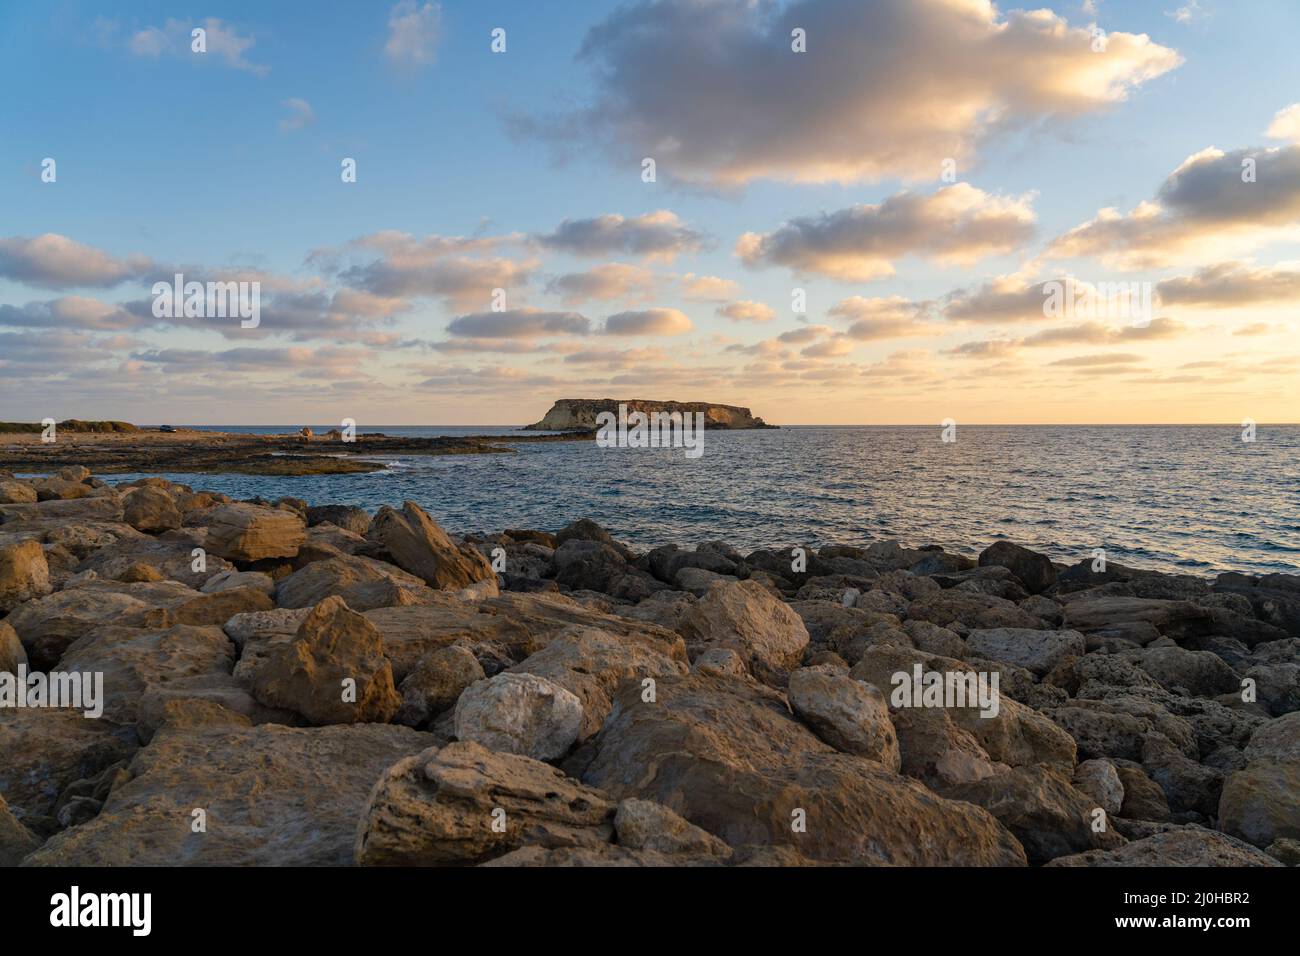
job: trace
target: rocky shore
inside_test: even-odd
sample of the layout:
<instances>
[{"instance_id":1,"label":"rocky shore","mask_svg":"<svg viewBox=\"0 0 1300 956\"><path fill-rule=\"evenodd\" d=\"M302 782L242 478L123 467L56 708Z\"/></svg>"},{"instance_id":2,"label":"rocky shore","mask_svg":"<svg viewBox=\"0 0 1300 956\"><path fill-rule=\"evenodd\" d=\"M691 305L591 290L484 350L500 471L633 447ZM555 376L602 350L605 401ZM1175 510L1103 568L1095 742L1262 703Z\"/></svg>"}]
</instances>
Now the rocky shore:
<instances>
[{"instance_id":1,"label":"rocky shore","mask_svg":"<svg viewBox=\"0 0 1300 956\"><path fill-rule=\"evenodd\" d=\"M282 476L376 472L388 467L378 457L404 455L509 454L513 444L581 440L589 434L442 437L397 437L374 433L358 433L353 441L343 441L340 433L318 435L228 433L180 429L169 432L143 429L121 423L90 423L123 425L119 429L58 430L56 442L42 443L38 425L23 431L0 432L0 468L15 472L49 473L68 466L86 468L101 474L141 473L233 473Z\"/></svg>"},{"instance_id":2,"label":"rocky shore","mask_svg":"<svg viewBox=\"0 0 1300 956\"><path fill-rule=\"evenodd\" d=\"M1082 562L1069 567L1005 541L970 556L882 541L742 553L724 542L635 553L590 520L562 528L452 537L414 502L377 512L293 499L240 502L155 478L114 486L73 465L44 480L0 480L0 865L585 865L1274 866L1300 863L1300 575L1221 575L1213 581ZM23 673L55 686L68 675L102 676L102 717L4 698L4 676ZM992 699L952 700L967 677Z\"/></svg>"}]
</instances>

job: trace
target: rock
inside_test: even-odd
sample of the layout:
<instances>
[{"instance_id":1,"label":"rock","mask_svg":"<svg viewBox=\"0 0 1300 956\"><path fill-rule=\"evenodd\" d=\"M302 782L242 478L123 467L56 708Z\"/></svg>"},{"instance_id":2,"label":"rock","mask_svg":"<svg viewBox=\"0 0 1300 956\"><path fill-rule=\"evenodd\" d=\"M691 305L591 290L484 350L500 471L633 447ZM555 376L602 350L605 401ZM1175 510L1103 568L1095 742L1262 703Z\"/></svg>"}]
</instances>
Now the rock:
<instances>
[{"instance_id":1,"label":"rock","mask_svg":"<svg viewBox=\"0 0 1300 956\"><path fill-rule=\"evenodd\" d=\"M26 665L28 660L26 652L16 632L6 621L0 621L0 673L16 674L19 665Z\"/></svg>"},{"instance_id":2,"label":"rock","mask_svg":"<svg viewBox=\"0 0 1300 956\"><path fill-rule=\"evenodd\" d=\"M973 782L954 786L945 791L947 796L967 801L988 810L1020 840L1030 865L1038 865L1058 857L1089 850L1119 848L1126 841L1094 813L1097 804L1070 785L1068 773L1059 768L1036 765L1003 769L992 775Z\"/></svg>"},{"instance_id":3,"label":"rock","mask_svg":"<svg viewBox=\"0 0 1300 956\"><path fill-rule=\"evenodd\" d=\"M1233 573L1219 575L1214 585L1215 593L1237 593L1249 601L1257 617L1296 636L1300 636L1300 575L1290 574L1271 574L1258 577Z\"/></svg>"},{"instance_id":4,"label":"rock","mask_svg":"<svg viewBox=\"0 0 1300 956\"><path fill-rule=\"evenodd\" d=\"M1065 867L1139 867L1276 866L1277 862L1249 845L1226 835L1197 827L1190 827L1162 832L1117 848L1108 850L1098 849L1054 859L1046 865Z\"/></svg>"},{"instance_id":5,"label":"rock","mask_svg":"<svg viewBox=\"0 0 1300 956\"><path fill-rule=\"evenodd\" d=\"M1031 594L1037 594L1046 590L1056 582L1057 573L1049 558L1007 541L997 541L979 555L978 562L980 566L999 566L1007 568L1022 582Z\"/></svg>"},{"instance_id":6,"label":"rock","mask_svg":"<svg viewBox=\"0 0 1300 956\"><path fill-rule=\"evenodd\" d=\"M484 595L494 595L496 591L496 575L486 558L471 545L454 542L432 518L412 501L405 501L401 512L386 506L380 509L370 524L367 537L385 549L398 567L420 578L431 587L447 590L467 589L481 581L491 587Z\"/></svg>"},{"instance_id":7,"label":"rock","mask_svg":"<svg viewBox=\"0 0 1300 956\"><path fill-rule=\"evenodd\" d=\"M214 554L207 554L199 571L195 569L194 550L205 546L207 533L202 529L184 529L164 533L156 537L139 535L124 525L133 537L117 537L112 533L106 533L104 545L85 554L76 568L78 573L93 571L101 578L123 580L130 570L144 564L155 569L162 579L180 582L192 588L200 589L211 578L234 569L233 565Z\"/></svg>"},{"instance_id":8,"label":"rock","mask_svg":"<svg viewBox=\"0 0 1300 956\"><path fill-rule=\"evenodd\" d=\"M1217 815L1224 778L1223 772L1190 759L1182 753L1163 734L1154 733L1144 736L1141 762L1149 777L1162 788L1172 813L1196 812L1208 818Z\"/></svg>"},{"instance_id":9,"label":"rock","mask_svg":"<svg viewBox=\"0 0 1300 956\"><path fill-rule=\"evenodd\" d=\"M22 709L0 708L0 792L7 800L10 810L21 820L50 816L61 793L73 782L93 776L111 764L129 757L137 745L135 732L103 720L87 720L80 711L45 709Z\"/></svg>"},{"instance_id":10,"label":"rock","mask_svg":"<svg viewBox=\"0 0 1300 956\"><path fill-rule=\"evenodd\" d=\"M1065 605L1064 623L1066 627L1086 633L1115 627L1119 625L1148 624L1154 627L1162 634L1172 636L1177 640L1185 636L1210 634L1212 627L1212 615L1210 609L1188 602L1121 596L1077 597Z\"/></svg>"},{"instance_id":11,"label":"rock","mask_svg":"<svg viewBox=\"0 0 1300 956\"><path fill-rule=\"evenodd\" d=\"M1288 839L1283 838L1275 841L1266 848L1266 853L1286 866L1300 866L1300 840Z\"/></svg>"},{"instance_id":12,"label":"rock","mask_svg":"<svg viewBox=\"0 0 1300 956\"><path fill-rule=\"evenodd\" d=\"M621 554L611 546L601 542L572 538L563 542L552 555L553 574L557 582L570 589L606 592L615 581L627 573L629 569Z\"/></svg>"},{"instance_id":13,"label":"rock","mask_svg":"<svg viewBox=\"0 0 1300 956\"><path fill-rule=\"evenodd\" d=\"M533 674L508 672L473 684L460 695L455 708L455 732L458 740L474 742L493 750L545 760L557 759L567 753L577 739L583 716L582 703L577 696L551 681Z\"/></svg>"},{"instance_id":14,"label":"rock","mask_svg":"<svg viewBox=\"0 0 1300 956\"><path fill-rule=\"evenodd\" d=\"M428 589L422 579L384 562L362 556L340 556L311 563L280 581L276 588L276 603L282 608L312 607L331 596L341 597L353 610L366 611L381 607L399 606L420 603Z\"/></svg>"},{"instance_id":15,"label":"rock","mask_svg":"<svg viewBox=\"0 0 1300 956\"><path fill-rule=\"evenodd\" d=\"M654 802L632 798L620 801L613 822L619 845L634 850L647 850L670 855L680 854L709 856L724 859L732 855L732 850L727 844L703 830L691 824L666 807Z\"/></svg>"},{"instance_id":16,"label":"rock","mask_svg":"<svg viewBox=\"0 0 1300 956\"><path fill-rule=\"evenodd\" d=\"M2 794L0 797L0 867L15 867L22 859L41 845L41 839L18 820L9 809Z\"/></svg>"},{"instance_id":17,"label":"rock","mask_svg":"<svg viewBox=\"0 0 1300 956\"><path fill-rule=\"evenodd\" d=\"M677 572L675 582L677 587L698 597L704 597L715 583L732 583L738 580L735 576L721 574L700 568L692 567L685 567Z\"/></svg>"},{"instance_id":18,"label":"rock","mask_svg":"<svg viewBox=\"0 0 1300 956\"><path fill-rule=\"evenodd\" d=\"M548 848L536 846L521 847L502 856L485 862L481 866L490 868L509 867L551 868L602 867L659 867L714 866L721 865L722 861L713 857L669 855L649 850L635 850L613 844L601 844L593 847L574 847Z\"/></svg>"},{"instance_id":19,"label":"rock","mask_svg":"<svg viewBox=\"0 0 1300 956\"><path fill-rule=\"evenodd\" d=\"M682 618L681 631L692 659L711 647L729 647L741 655L760 679L772 681L797 666L809 641L808 633L799 615L756 582L741 581L735 583L715 584Z\"/></svg>"},{"instance_id":20,"label":"rock","mask_svg":"<svg viewBox=\"0 0 1300 956\"><path fill-rule=\"evenodd\" d=\"M252 696L265 705L295 711L314 724L387 722L394 716L402 703L394 688L391 666L384 655L383 641L377 629L364 617L349 609L339 597L328 597L306 616L291 643L275 645L254 675L251 688Z\"/></svg>"},{"instance_id":21,"label":"rock","mask_svg":"<svg viewBox=\"0 0 1300 956\"><path fill-rule=\"evenodd\" d=\"M1163 790L1146 773L1141 767L1131 763L1117 762L1116 769L1124 790L1124 799L1120 813L1122 817L1128 819L1161 822L1170 819L1170 810Z\"/></svg>"},{"instance_id":22,"label":"rock","mask_svg":"<svg viewBox=\"0 0 1300 956\"><path fill-rule=\"evenodd\" d=\"M430 745L432 737L404 727L367 725L290 728L274 725L254 727L213 705L179 701L174 715L130 765L131 781L115 787L95 819L51 838L28 862L38 865L133 866L213 865L218 866L337 866L351 864L357 823L376 779L395 762ZM194 809L206 811L207 833L191 832Z\"/></svg>"},{"instance_id":23,"label":"rock","mask_svg":"<svg viewBox=\"0 0 1300 956\"><path fill-rule=\"evenodd\" d=\"M247 587L265 594L269 597L274 597L277 587L275 581L267 574L260 572L243 572L232 569L217 573L207 580L200 589L203 593L212 594Z\"/></svg>"},{"instance_id":24,"label":"rock","mask_svg":"<svg viewBox=\"0 0 1300 956\"><path fill-rule=\"evenodd\" d=\"M1010 663L1023 667L1040 676L1047 674L1066 657L1081 656L1085 653L1085 638L1080 632L1070 630L1060 631L1014 628L974 629L966 636L966 646L970 655Z\"/></svg>"},{"instance_id":25,"label":"rock","mask_svg":"<svg viewBox=\"0 0 1300 956\"><path fill-rule=\"evenodd\" d=\"M37 541L30 539L0 546L0 612L9 612L24 602L51 593L51 587L48 564L43 549Z\"/></svg>"},{"instance_id":26,"label":"rock","mask_svg":"<svg viewBox=\"0 0 1300 956\"><path fill-rule=\"evenodd\" d=\"M420 660L413 671L403 680L398 690L402 697L402 705L395 719L399 723L415 727L421 726L431 718L453 707L463 691L473 683L486 677L483 669L469 649L459 644L432 651Z\"/></svg>"},{"instance_id":27,"label":"rock","mask_svg":"<svg viewBox=\"0 0 1300 956\"><path fill-rule=\"evenodd\" d=\"M579 742L596 733L612 708L612 697L621 681L630 680L641 686L645 680L686 673L688 669L685 645L681 639L666 640L652 633L620 635L596 628L573 626L561 631L543 648L527 658L510 672L534 674L545 678L575 695L582 703L582 719L578 736Z\"/></svg>"},{"instance_id":28,"label":"rock","mask_svg":"<svg viewBox=\"0 0 1300 956\"><path fill-rule=\"evenodd\" d=\"M169 530L180 528L182 523L182 515L173 498L167 491L151 486L136 487L124 500L123 520L137 530L145 533L154 534Z\"/></svg>"},{"instance_id":29,"label":"rock","mask_svg":"<svg viewBox=\"0 0 1300 956\"><path fill-rule=\"evenodd\" d=\"M442 866L485 862L527 845L531 848L598 848L612 839L615 806L602 792L570 779L550 765L523 756L491 751L473 742L458 742L408 757L388 768L374 786L362 812L354 843L354 859L360 865L395 866Z\"/></svg>"},{"instance_id":30,"label":"rock","mask_svg":"<svg viewBox=\"0 0 1300 956\"><path fill-rule=\"evenodd\" d=\"M366 511L358 507L341 505L325 505L306 508L307 526L312 527L327 523L358 535L364 535L369 528L371 517Z\"/></svg>"},{"instance_id":31,"label":"rock","mask_svg":"<svg viewBox=\"0 0 1300 956\"><path fill-rule=\"evenodd\" d=\"M35 488L25 482L16 479L5 477L0 477L0 504L19 504L34 503L38 500Z\"/></svg>"},{"instance_id":32,"label":"rock","mask_svg":"<svg viewBox=\"0 0 1300 956\"><path fill-rule=\"evenodd\" d=\"M138 704L145 693L188 678L217 676L227 678L234 664L235 649L220 627L179 625L162 631L109 625L95 629L69 646L56 666L57 670L70 673L103 673L104 718L122 724L135 724Z\"/></svg>"},{"instance_id":33,"label":"rock","mask_svg":"<svg viewBox=\"0 0 1300 956\"><path fill-rule=\"evenodd\" d=\"M301 517L291 511L256 506L250 504L237 503L219 506L208 515L207 551L227 559L237 561L257 561L269 558L291 558L297 554L299 548L306 540L305 526Z\"/></svg>"},{"instance_id":34,"label":"rock","mask_svg":"<svg viewBox=\"0 0 1300 956\"><path fill-rule=\"evenodd\" d=\"M589 519L580 519L567 526L555 535L554 546L557 549L570 540L590 541L604 544L610 547L625 560L631 560L632 554L625 546L614 540L610 534L597 523Z\"/></svg>"},{"instance_id":35,"label":"rock","mask_svg":"<svg viewBox=\"0 0 1300 956\"><path fill-rule=\"evenodd\" d=\"M796 715L811 727L818 736L837 750L873 759L896 773L901 767L901 759L897 737L884 696L876 687L856 680L830 665L796 669L790 675L789 698Z\"/></svg>"},{"instance_id":36,"label":"rock","mask_svg":"<svg viewBox=\"0 0 1300 956\"><path fill-rule=\"evenodd\" d=\"M571 761L585 782L621 799L633 797L657 802L734 847L752 844L792 849L808 859L832 862L937 865L1016 865L1023 862L1023 852L1012 836L982 809L937 797L919 784L885 770L874 761L834 751L791 717L782 697L759 684L694 674L660 679L655 703L643 702L639 687L625 684L616 694L614 708L597 737Z\"/></svg>"},{"instance_id":37,"label":"rock","mask_svg":"<svg viewBox=\"0 0 1300 956\"><path fill-rule=\"evenodd\" d=\"M1176 692L1180 688L1194 696L1211 697L1218 694L1240 691L1241 683L1235 672L1216 655L1208 651L1192 651L1176 646L1151 647L1121 652L1118 657L1131 661L1165 688Z\"/></svg>"},{"instance_id":38,"label":"rock","mask_svg":"<svg viewBox=\"0 0 1300 956\"><path fill-rule=\"evenodd\" d=\"M1116 767L1112 761L1104 759L1093 759L1080 762L1074 770L1072 781L1074 787L1103 809L1108 816L1119 816L1124 802L1125 792Z\"/></svg>"},{"instance_id":39,"label":"rock","mask_svg":"<svg viewBox=\"0 0 1300 956\"><path fill-rule=\"evenodd\" d=\"M963 630L971 628L1043 628L1043 622L1020 608L1012 602L995 596L950 589L922 596L912 601L907 610L908 619L927 622L951 628L953 624L965 625Z\"/></svg>"},{"instance_id":40,"label":"rock","mask_svg":"<svg viewBox=\"0 0 1300 956\"><path fill-rule=\"evenodd\" d=\"M1262 848L1280 839L1300 839L1300 711L1267 722L1256 731L1246 751L1247 767L1231 774L1224 783L1219 808L1219 825L1223 831Z\"/></svg>"},{"instance_id":41,"label":"rock","mask_svg":"<svg viewBox=\"0 0 1300 956\"><path fill-rule=\"evenodd\" d=\"M953 631L926 621L917 621L909 620L904 625L905 631L916 648L930 654L959 659L966 655L967 650L965 641Z\"/></svg>"},{"instance_id":42,"label":"rock","mask_svg":"<svg viewBox=\"0 0 1300 956\"><path fill-rule=\"evenodd\" d=\"M734 650L724 647L715 647L705 651L696 658L691 667L691 672L711 675L717 677L752 680L745 660Z\"/></svg>"}]
</instances>

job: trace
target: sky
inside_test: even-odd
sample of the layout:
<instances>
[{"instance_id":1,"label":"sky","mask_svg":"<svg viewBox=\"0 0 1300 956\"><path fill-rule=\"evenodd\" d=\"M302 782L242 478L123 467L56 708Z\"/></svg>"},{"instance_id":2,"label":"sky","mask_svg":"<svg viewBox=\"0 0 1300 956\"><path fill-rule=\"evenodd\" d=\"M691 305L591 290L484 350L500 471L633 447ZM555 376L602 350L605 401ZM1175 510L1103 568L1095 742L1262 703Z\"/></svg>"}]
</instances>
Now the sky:
<instances>
[{"instance_id":1,"label":"sky","mask_svg":"<svg viewBox=\"0 0 1300 956\"><path fill-rule=\"evenodd\" d=\"M632 398L741 404L775 424L1300 422L1300 57L1300 7L1291 0L1096 0L1026 7L975 0L706 0L364 3L118 2L0 0L0 421L114 418L144 424L506 424L538 421L556 398ZM185 281L258 283L257 326L231 316L169 314L156 289L179 273Z\"/></svg>"}]
</instances>

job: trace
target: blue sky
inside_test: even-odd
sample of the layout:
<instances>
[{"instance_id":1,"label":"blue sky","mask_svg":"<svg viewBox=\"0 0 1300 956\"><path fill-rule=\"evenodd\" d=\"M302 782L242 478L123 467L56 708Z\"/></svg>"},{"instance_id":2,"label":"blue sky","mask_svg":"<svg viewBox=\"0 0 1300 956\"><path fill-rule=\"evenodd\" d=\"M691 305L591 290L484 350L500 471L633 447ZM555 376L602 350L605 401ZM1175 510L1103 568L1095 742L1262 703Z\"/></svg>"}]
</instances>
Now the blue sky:
<instances>
[{"instance_id":1,"label":"blue sky","mask_svg":"<svg viewBox=\"0 0 1300 956\"><path fill-rule=\"evenodd\" d=\"M143 421L328 421L340 416L390 423L489 423L536 419L554 397L584 394L741 402L777 422L926 422L949 415L974 421L1231 421L1251 412L1260 420L1299 419L1294 378L1260 378L1254 365L1294 347L1289 297L1160 309L1181 331L1137 348L1097 332L1060 352L1025 354L1020 317L965 324L942 312L953 293L1016 274L1028 284L1065 272L1095 281L1169 281L1224 263L1285 272L1300 253L1290 222L1271 221L1233 247L1167 250L1116 266L1102 247L1040 261L1051 242L1112 206L1123 214L1155 198L1178 165L1204 149L1291 149L1264 131L1300 94L1294 45L1300 8L1282 0L1054 4L1053 31L1105 29L1123 93L1108 99L1073 52L1057 72L1068 79L1032 91L1048 108L1012 104L1003 123L984 116L964 127L957 179L978 191L977 207L1019 202L1028 232L951 260L889 239L887 275L845 274L806 258L737 255L741 235L776 236L783 223L940 191L940 155L919 146L928 134L909 119L857 131L861 155L907 153L870 170L838 168L831 181L810 181L777 142L785 126L798 138L808 96L750 119L757 172L733 175L715 162L756 104L739 87L763 80L740 58L707 89L672 88L692 64L662 64L667 103L613 69L640 54L634 18L679 15L706 35L720 6L743 38L786 15L835 24L836 0L747 5L739 0L676 0L669 4L453 2L355 5L323 15L321 3L2 3L0 7L0 61L9 93L0 104L0 236L11 240L9 268L0 252L0 304L14 309L70 297L114 308L149 298L149 285L176 264L213 274L255 273L328 295L351 283L308 256L380 233L495 239L507 244L472 254L525 263L508 293L512 308L578 312L592 324L589 337L497 336L502 351L438 351L453 318L488 311L488 303L402 292L391 313L365 319L389 338L362 343L344 318L317 334L278 325L272 306L257 337L199 324L90 323L0 324L0 380L11 379L0 418L113 417ZM624 245L594 256L536 243L566 220L643 216L667 209L698 240L682 249L644 255ZM709 158L679 165L661 158L657 183L643 183L622 119L574 121L585 107L621 97L640 134L671 134L675 108L705 110ZM828 310L850 297L930 304L918 334L849 338ZM21 242L51 234L73 242L66 254L152 261L120 281L42 276ZM651 293L563 304L549 282L611 263L654 275ZM643 336L599 334L610 314L673 309L688 318L689 332L648 319ZM978 0L917 0L937 36L946 17L985 16ZM681 293L682 275L732 280L732 294L703 302ZM922 45L895 95L900 117L928 76ZM1019 68L1001 53L982 69L1008 74L987 96L1017 99ZM827 90L849 105L891 97L889 72L871 74L876 90ZM775 314L763 323L719 316L729 300L765 304ZM189 28L208 23L219 44L201 57L188 51ZM812 327L811 337L761 353L740 351ZM1004 394L1007 381L1051 394L1030 404ZM955 351L979 342L1001 342L991 363ZM1051 42L1038 30L1017 59L1043 55ZM811 30L805 63L824 55L824 33ZM1004 3L987 17L994 32L1019 8ZM866 31L858 39L862 57L887 57ZM341 158L357 159L358 182L340 183ZM808 314L790 311L793 287L807 289ZM43 354L37 335L67 337L55 355ZM57 183L41 182L42 158L57 159ZM494 27L507 30L507 53L488 49ZM1072 369L1108 366L1125 377L1082 376ZM244 349L282 350L264 361L228 354ZM1081 109L1061 108L1079 93L1105 100ZM824 143L816 136L792 149L814 157ZM832 339L844 345L805 355L801 349ZM364 264L354 244L339 269ZM597 52L577 55L592 34Z\"/></svg>"}]
</instances>

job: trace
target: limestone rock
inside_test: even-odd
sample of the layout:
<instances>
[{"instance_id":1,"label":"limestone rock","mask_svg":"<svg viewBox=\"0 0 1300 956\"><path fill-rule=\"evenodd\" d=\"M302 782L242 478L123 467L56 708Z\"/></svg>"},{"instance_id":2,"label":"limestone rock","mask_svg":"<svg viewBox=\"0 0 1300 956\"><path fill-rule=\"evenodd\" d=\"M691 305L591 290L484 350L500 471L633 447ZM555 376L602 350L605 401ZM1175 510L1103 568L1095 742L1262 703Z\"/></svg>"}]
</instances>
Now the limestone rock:
<instances>
[{"instance_id":1,"label":"limestone rock","mask_svg":"<svg viewBox=\"0 0 1300 956\"><path fill-rule=\"evenodd\" d=\"M482 582L490 583L490 594L496 594L496 576L486 558L471 545L455 543L436 522L414 502L405 501L401 512L385 506L374 516L366 536L381 546L390 554L397 566L420 578L431 587L449 590L460 590Z\"/></svg>"},{"instance_id":2,"label":"limestone rock","mask_svg":"<svg viewBox=\"0 0 1300 956\"><path fill-rule=\"evenodd\" d=\"M798 614L756 582L716 583L682 618L681 631L692 659L711 647L729 647L742 655L761 679L771 679L797 666L809 641L808 632Z\"/></svg>"},{"instance_id":3,"label":"limestone rock","mask_svg":"<svg viewBox=\"0 0 1300 956\"><path fill-rule=\"evenodd\" d=\"M1076 631L1061 631L1015 628L974 629L966 637L967 650L971 655L1009 663L1025 668L1040 676L1045 675L1067 657L1084 655L1086 649L1084 636Z\"/></svg>"},{"instance_id":4,"label":"limestone rock","mask_svg":"<svg viewBox=\"0 0 1300 956\"><path fill-rule=\"evenodd\" d=\"M393 685L392 668L384 654L382 636L366 618L350 610L339 597L328 597L305 617L292 642L276 645L253 677L251 692L257 700L269 706L293 710L315 724L385 722L393 717L402 703ZM345 683L349 680L352 699L345 699Z\"/></svg>"},{"instance_id":5,"label":"limestone rock","mask_svg":"<svg viewBox=\"0 0 1300 956\"><path fill-rule=\"evenodd\" d=\"M28 539L17 543L0 545L0 612L9 612L26 601L46 595L51 592L49 569L44 550L36 540Z\"/></svg>"},{"instance_id":6,"label":"limestone rock","mask_svg":"<svg viewBox=\"0 0 1300 956\"><path fill-rule=\"evenodd\" d=\"M797 669L790 674L789 699L794 711L823 740L839 751L874 759L896 773L900 768L901 759L897 737L884 696L875 686L854 679L829 664Z\"/></svg>"},{"instance_id":7,"label":"limestone rock","mask_svg":"<svg viewBox=\"0 0 1300 956\"><path fill-rule=\"evenodd\" d=\"M475 742L492 750L527 756L539 760L551 760L563 756L577 740L583 716L583 705L577 696L548 679L529 673L507 672L487 680L478 681L461 693L455 708L455 730L458 740Z\"/></svg>"},{"instance_id":8,"label":"limestone rock","mask_svg":"<svg viewBox=\"0 0 1300 956\"><path fill-rule=\"evenodd\" d=\"M413 671L404 679L398 689L403 701L395 721L409 726L418 727L433 717L453 707L463 691L475 682L486 678L482 667L469 649L459 644L432 651L420 660Z\"/></svg>"},{"instance_id":9,"label":"limestone rock","mask_svg":"<svg viewBox=\"0 0 1300 956\"><path fill-rule=\"evenodd\" d=\"M665 854L706 855L724 859L732 855L732 849L721 840L688 822L666 807L651 801L630 798L620 802L613 821L619 845L634 850L647 850Z\"/></svg>"},{"instance_id":10,"label":"limestone rock","mask_svg":"<svg viewBox=\"0 0 1300 956\"><path fill-rule=\"evenodd\" d=\"M1144 839L1134 841L1115 849L1097 849L1052 860L1047 866L1084 867L1141 867L1276 866L1281 864L1248 844L1221 833L1196 827L1160 832Z\"/></svg>"},{"instance_id":11,"label":"limestone rock","mask_svg":"<svg viewBox=\"0 0 1300 956\"><path fill-rule=\"evenodd\" d=\"M209 552L231 560L252 562L270 558L287 558L295 556L306 539L305 525L301 517L291 511L264 507L243 503L232 503L215 508L208 516L208 534L206 547Z\"/></svg>"},{"instance_id":12,"label":"limestone rock","mask_svg":"<svg viewBox=\"0 0 1300 956\"><path fill-rule=\"evenodd\" d=\"M360 817L354 845L355 862L362 865L397 866L435 866L480 863L522 847L551 848L598 847L611 841L615 806L603 793L571 779L549 765L524 756L491 751L473 742L459 742L407 757L387 769L374 786Z\"/></svg>"},{"instance_id":13,"label":"limestone rock","mask_svg":"<svg viewBox=\"0 0 1300 956\"><path fill-rule=\"evenodd\" d=\"M182 515L171 494L160 488L149 486L141 486L129 493L124 500L123 520L137 530L145 533L154 534L178 528L182 525Z\"/></svg>"},{"instance_id":14,"label":"limestone rock","mask_svg":"<svg viewBox=\"0 0 1300 956\"><path fill-rule=\"evenodd\" d=\"M1058 574L1049 558L1007 541L997 541L979 555L978 562L980 566L1000 566L1008 569L1022 582L1031 594L1041 593L1055 583Z\"/></svg>"}]
</instances>

